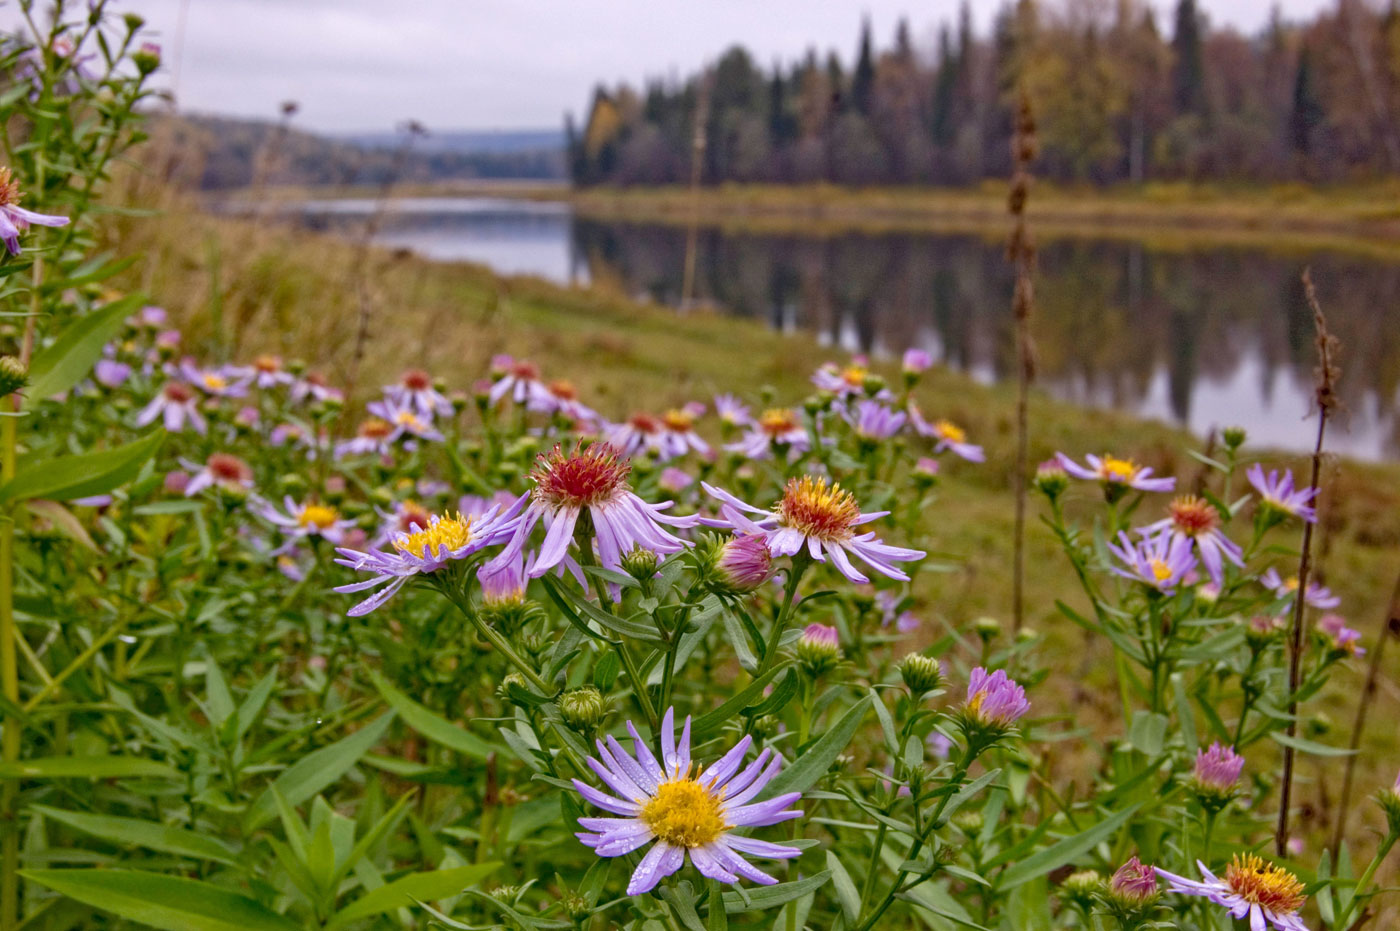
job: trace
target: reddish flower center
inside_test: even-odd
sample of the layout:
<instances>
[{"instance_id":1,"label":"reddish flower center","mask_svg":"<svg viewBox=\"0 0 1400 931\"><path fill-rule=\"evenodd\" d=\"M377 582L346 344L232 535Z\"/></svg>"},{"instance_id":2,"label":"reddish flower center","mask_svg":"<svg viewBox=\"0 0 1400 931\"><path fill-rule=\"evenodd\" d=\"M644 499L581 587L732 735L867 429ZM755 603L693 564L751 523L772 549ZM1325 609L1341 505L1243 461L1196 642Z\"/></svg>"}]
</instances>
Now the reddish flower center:
<instances>
[{"instance_id":1,"label":"reddish flower center","mask_svg":"<svg viewBox=\"0 0 1400 931\"><path fill-rule=\"evenodd\" d=\"M305 376L305 380L308 384L320 387L327 387L328 383L325 377L322 373L312 371Z\"/></svg>"},{"instance_id":2,"label":"reddish flower center","mask_svg":"<svg viewBox=\"0 0 1400 931\"><path fill-rule=\"evenodd\" d=\"M1292 873L1265 862L1255 855L1236 855L1227 869L1225 879L1231 891L1249 903L1258 905L1279 915L1295 914L1304 902L1303 885Z\"/></svg>"},{"instance_id":3,"label":"reddish flower center","mask_svg":"<svg viewBox=\"0 0 1400 931\"><path fill-rule=\"evenodd\" d=\"M531 476L536 486L533 493L535 499L556 508L584 508L610 501L628 489L627 480L630 470L630 463L618 457L612 447L605 444L595 444L585 448L577 448L568 454L559 446L540 456Z\"/></svg>"},{"instance_id":4,"label":"reddish flower center","mask_svg":"<svg viewBox=\"0 0 1400 931\"><path fill-rule=\"evenodd\" d=\"M206 464L210 474L219 482L241 482L251 478L252 474L251 468L238 457L230 454L222 453L215 453L209 457Z\"/></svg>"},{"instance_id":5,"label":"reddish flower center","mask_svg":"<svg viewBox=\"0 0 1400 931\"><path fill-rule=\"evenodd\" d=\"M393 425L380 418L368 418L359 425L358 431L359 437L376 440L383 440L393 433Z\"/></svg>"},{"instance_id":6,"label":"reddish flower center","mask_svg":"<svg viewBox=\"0 0 1400 931\"><path fill-rule=\"evenodd\" d=\"M172 382L163 387L163 394L166 400L173 403L182 404L192 401L194 397L193 391L187 386L182 383L176 382Z\"/></svg>"},{"instance_id":7,"label":"reddish flower center","mask_svg":"<svg viewBox=\"0 0 1400 931\"><path fill-rule=\"evenodd\" d=\"M692 430L694 423L694 417L684 410L676 409L671 409L664 414L663 421L666 428L670 431L684 433Z\"/></svg>"},{"instance_id":8,"label":"reddish flower center","mask_svg":"<svg viewBox=\"0 0 1400 931\"><path fill-rule=\"evenodd\" d=\"M798 530L807 536L823 541L837 542L849 538L856 520L860 517L859 507L854 497L835 483L829 485L826 478L805 477L789 479L782 498L774 509L780 525Z\"/></svg>"},{"instance_id":9,"label":"reddish flower center","mask_svg":"<svg viewBox=\"0 0 1400 931\"><path fill-rule=\"evenodd\" d=\"M12 178L11 170L7 168L0 168L0 206L7 206L17 204L21 197L18 181Z\"/></svg>"},{"instance_id":10,"label":"reddish flower center","mask_svg":"<svg viewBox=\"0 0 1400 931\"><path fill-rule=\"evenodd\" d=\"M629 425L640 432L646 434L651 434L659 432L662 426L658 419L646 413L635 413L629 419Z\"/></svg>"},{"instance_id":11,"label":"reddish flower center","mask_svg":"<svg viewBox=\"0 0 1400 931\"><path fill-rule=\"evenodd\" d=\"M404 501L401 506L397 519L397 526L403 533L410 533L429 527L431 514L420 505L412 501Z\"/></svg>"},{"instance_id":12,"label":"reddish flower center","mask_svg":"<svg viewBox=\"0 0 1400 931\"><path fill-rule=\"evenodd\" d=\"M402 376L401 382L404 387L411 391L423 391L432 387L432 378L429 373L420 369L407 370Z\"/></svg>"},{"instance_id":13,"label":"reddish flower center","mask_svg":"<svg viewBox=\"0 0 1400 931\"><path fill-rule=\"evenodd\" d=\"M1176 498L1169 506L1169 512L1173 528L1188 536L1197 536L1216 529L1220 525L1219 513L1213 505L1198 496L1188 495Z\"/></svg>"},{"instance_id":14,"label":"reddish flower center","mask_svg":"<svg viewBox=\"0 0 1400 931\"><path fill-rule=\"evenodd\" d=\"M799 425L795 412L789 409L776 408L767 410L760 416L759 423L760 429L771 437L779 437L796 429Z\"/></svg>"},{"instance_id":15,"label":"reddish flower center","mask_svg":"<svg viewBox=\"0 0 1400 931\"><path fill-rule=\"evenodd\" d=\"M538 367L527 361L514 361L510 367L509 371L511 375L520 380L535 381L539 379L539 371Z\"/></svg>"},{"instance_id":16,"label":"reddish flower center","mask_svg":"<svg viewBox=\"0 0 1400 931\"><path fill-rule=\"evenodd\" d=\"M565 401L571 401L577 399L577 390L571 382L564 380L557 380L549 383L548 390L554 398Z\"/></svg>"},{"instance_id":17,"label":"reddish flower center","mask_svg":"<svg viewBox=\"0 0 1400 931\"><path fill-rule=\"evenodd\" d=\"M253 364L255 369L261 373L268 374L280 372L282 363L279 357L272 355L260 355L255 359Z\"/></svg>"}]
</instances>

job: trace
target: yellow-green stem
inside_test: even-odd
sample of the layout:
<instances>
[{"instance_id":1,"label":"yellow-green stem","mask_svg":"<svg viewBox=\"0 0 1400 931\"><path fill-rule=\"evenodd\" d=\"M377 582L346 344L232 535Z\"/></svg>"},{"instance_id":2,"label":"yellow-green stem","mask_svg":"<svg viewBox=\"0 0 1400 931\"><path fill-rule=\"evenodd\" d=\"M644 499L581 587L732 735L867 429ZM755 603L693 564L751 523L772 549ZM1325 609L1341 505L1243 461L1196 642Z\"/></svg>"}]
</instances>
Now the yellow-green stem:
<instances>
[{"instance_id":1,"label":"yellow-green stem","mask_svg":"<svg viewBox=\"0 0 1400 931\"><path fill-rule=\"evenodd\" d=\"M0 692L12 703L18 704L19 692L13 595L13 513L4 516L0 530ZM18 917L18 845L19 835L15 805L18 789L18 780L6 779L0 792L0 815L3 819L3 838L0 842L0 928L16 928ZM7 482L14 477L16 469L17 419L14 415L0 418L0 479ZM7 763L19 760L21 745L20 723L12 717L5 721L0 739L0 756Z\"/></svg>"}]
</instances>

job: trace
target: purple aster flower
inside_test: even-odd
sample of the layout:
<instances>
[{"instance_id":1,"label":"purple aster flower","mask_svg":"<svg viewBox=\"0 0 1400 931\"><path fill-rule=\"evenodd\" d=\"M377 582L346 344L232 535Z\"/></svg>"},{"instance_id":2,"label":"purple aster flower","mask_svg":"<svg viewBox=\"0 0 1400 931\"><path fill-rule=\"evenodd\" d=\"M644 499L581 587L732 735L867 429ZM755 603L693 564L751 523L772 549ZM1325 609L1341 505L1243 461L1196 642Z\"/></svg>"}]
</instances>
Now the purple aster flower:
<instances>
[{"instance_id":1,"label":"purple aster flower","mask_svg":"<svg viewBox=\"0 0 1400 931\"><path fill-rule=\"evenodd\" d=\"M721 502L722 520L708 521L711 525L727 527L735 531L765 536L773 557L792 556L805 548L810 558L824 562L828 560L849 580L858 584L868 584L869 578L854 567L849 557L854 555L887 577L907 581L909 577L893 563L922 559L926 554L922 551L890 546L878 540L873 532L857 533L855 528L886 515L887 511L861 513L854 496L826 478L805 477L789 479L782 497L771 512L765 512L714 486L702 484L706 491ZM757 522L743 513L764 515Z\"/></svg>"},{"instance_id":2,"label":"purple aster flower","mask_svg":"<svg viewBox=\"0 0 1400 931\"><path fill-rule=\"evenodd\" d=\"M203 466L182 459L180 464L187 469L195 470L184 490L186 497L193 496L206 488L215 487L237 494L251 490L253 486L253 470L245 461L238 457L227 453L215 453L210 455Z\"/></svg>"},{"instance_id":3,"label":"purple aster flower","mask_svg":"<svg viewBox=\"0 0 1400 931\"><path fill-rule=\"evenodd\" d=\"M697 516L680 517L663 514L672 502L649 504L633 493L627 481L631 464L606 444L596 443L567 453L559 446L539 457L531 478L534 486L516 531L498 559L518 559L535 526L543 520L546 535L540 549L525 562L528 575L537 578L565 561L580 517L586 510L591 520L598 560L605 569L620 570L622 556L639 545L658 554L674 554L690 544L669 532L665 527L690 528L700 522Z\"/></svg>"},{"instance_id":4,"label":"purple aster flower","mask_svg":"<svg viewBox=\"0 0 1400 931\"><path fill-rule=\"evenodd\" d=\"M478 582L481 588L482 603L487 606L518 605L524 601L528 580L525 575L522 560L495 561L481 568L478 572Z\"/></svg>"},{"instance_id":5,"label":"purple aster flower","mask_svg":"<svg viewBox=\"0 0 1400 931\"><path fill-rule=\"evenodd\" d=\"M598 413L580 402L577 391L573 384L564 380L554 380L532 393L527 405L529 410L564 417L578 425L590 426L597 424L601 419Z\"/></svg>"},{"instance_id":6,"label":"purple aster flower","mask_svg":"<svg viewBox=\"0 0 1400 931\"><path fill-rule=\"evenodd\" d=\"M694 423L697 415L694 404L682 408L669 410L661 417L662 431L659 443L663 460L678 457L692 451L702 456L710 455L710 447L694 430ZM704 406L699 404L699 411L703 414Z\"/></svg>"},{"instance_id":7,"label":"purple aster flower","mask_svg":"<svg viewBox=\"0 0 1400 931\"><path fill-rule=\"evenodd\" d=\"M1175 477L1152 478L1153 468L1139 466L1130 459L1124 459L1106 455L1102 457L1090 454L1085 457L1087 465L1081 466L1063 453L1058 453L1057 457L1062 468L1069 474L1079 478L1097 481L1108 487L1127 488L1142 491L1164 492L1173 490L1175 486Z\"/></svg>"},{"instance_id":8,"label":"purple aster flower","mask_svg":"<svg viewBox=\"0 0 1400 931\"><path fill-rule=\"evenodd\" d=\"M1180 537L1194 545L1213 582L1219 587L1223 574L1223 562L1226 558L1237 566L1243 567L1242 551L1239 546L1229 539L1222 530L1219 512L1212 504L1194 495L1179 496L1170 503L1168 517L1138 530L1145 537L1167 532L1174 538Z\"/></svg>"},{"instance_id":9,"label":"purple aster flower","mask_svg":"<svg viewBox=\"0 0 1400 931\"><path fill-rule=\"evenodd\" d=\"M423 418L430 421L434 416L449 417L453 415L453 406L448 398L435 389L432 377L428 372L418 369L405 371L397 385L385 387L385 395L398 405L415 411Z\"/></svg>"},{"instance_id":10,"label":"purple aster flower","mask_svg":"<svg viewBox=\"0 0 1400 931\"><path fill-rule=\"evenodd\" d=\"M273 555L279 555L290 550L298 541L315 537L323 538L334 544L341 545L345 533L354 526L354 521L341 519L336 509L328 505L312 502L301 504L286 495L282 511L270 502L262 500L254 502L255 513L278 528L287 539L283 546L273 551Z\"/></svg>"},{"instance_id":11,"label":"purple aster flower","mask_svg":"<svg viewBox=\"0 0 1400 931\"><path fill-rule=\"evenodd\" d=\"M574 779L575 788L589 803L621 817L584 817L578 823L587 831L576 836L600 856L617 857L652 844L632 874L626 894L643 895L683 866L686 856L704 877L735 884L742 878L768 886L778 881L750 864L745 856L784 859L799 857L801 850L739 835L733 830L773 825L802 815L788 806L800 799L800 793L785 793L761 802L752 801L780 771L782 759L766 748L745 768L744 761L753 739L747 735L716 762L693 775L690 748L690 717L686 720L678 743L674 732L674 711L667 709L661 727L661 760L657 760L630 721L626 724L634 744L630 755L615 738L597 741L598 758L589 757L587 762L612 795Z\"/></svg>"},{"instance_id":12,"label":"purple aster flower","mask_svg":"<svg viewBox=\"0 0 1400 931\"><path fill-rule=\"evenodd\" d=\"M854 411L847 414L847 419L852 425L860 438L871 441L884 440L897 434L907 421L907 414L895 411L878 401L871 399L864 399L856 402Z\"/></svg>"},{"instance_id":13,"label":"purple aster flower","mask_svg":"<svg viewBox=\"0 0 1400 931\"><path fill-rule=\"evenodd\" d=\"M195 385L209 395L217 397L241 397L247 394L247 382L235 380L225 368L204 369L197 366L191 359L185 359L180 363L179 370L181 377L189 383Z\"/></svg>"},{"instance_id":14,"label":"purple aster flower","mask_svg":"<svg viewBox=\"0 0 1400 931\"><path fill-rule=\"evenodd\" d=\"M639 412L629 417L625 422L608 425L605 430L607 442L623 456L630 459L649 451L663 461L672 457L667 451L664 426L661 420L647 413Z\"/></svg>"},{"instance_id":15,"label":"purple aster flower","mask_svg":"<svg viewBox=\"0 0 1400 931\"><path fill-rule=\"evenodd\" d=\"M982 727L1003 730L1010 727L1029 710L1030 705L1025 696L1024 688L1006 675L1005 671L999 670L989 674L983 666L972 669L962 714Z\"/></svg>"},{"instance_id":16,"label":"purple aster flower","mask_svg":"<svg viewBox=\"0 0 1400 931\"><path fill-rule=\"evenodd\" d=\"M853 360L851 364L843 368L833 363L824 363L812 377L812 382L819 388L841 397L865 393L866 380L870 373L864 362L859 360Z\"/></svg>"},{"instance_id":17,"label":"purple aster flower","mask_svg":"<svg viewBox=\"0 0 1400 931\"><path fill-rule=\"evenodd\" d=\"M772 559L766 538L759 534L738 533L731 537L720 546L714 565L718 582L728 591L734 593L746 593L756 590L773 575Z\"/></svg>"},{"instance_id":18,"label":"purple aster flower","mask_svg":"<svg viewBox=\"0 0 1400 931\"><path fill-rule=\"evenodd\" d=\"M10 169L0 167L0 239L12 255L20 255L19 235L31 225L38 225L56 227L67 225L69 221L68 217L40 214L18 206L21 195L17 179L13 179Z\"/></svg>"},{"instance_id":19,"label":"purple aster flower","mask_svg":"<svg viewBox=\"0 0 1400 931\"><path fill-rule=\"evenodd\" d=\"M897 593L887 590L881 590L875 594L875 605L881 612L881 627L888 627L892 624L899 633L910 633L920 628L921 622L917 615L908 610L900 611L899 606L904 600Z\"/></svg>"},{"instance_id":20,"label":"purple aster flower","mask_svg":"<svg viewBox=\"0 0 1400 931\"><path fill-rule=\"evenodd\" d=\"M1193 781L1198 791L1217 797L1227 797L1234 794L1244 765L1244 758L1236 753L1232 747L1223 746L1217 740L1207 750L1198 750L1194 766Z\"/></svg>"},{"instance_id":21,"label":"purple aster flower","mask_svg":"<svg viewBox=\"0 0 1400 931\"><path fill-rule=\"evenodd\" d=\"M394 441L404 430L380 417L368 417L358 425L355 437L335 443L334 452L337 459L353 456L373 455L383 457L388 456L392 453Z\"/></svg>"},{"instance_id":22,"label":"purple aster flower","mask_svg":"<svg viewBox=\"0 0 1400 931\"><path fill-rule=\"evenodd\" d=\"M130 365L108 358L102 358L95 363L93 375L96 382L105 388L112 389L121 386L130 376L133 369Z\"/></svg>"},{"instance_id":23,"label":"purple aster flower","mask_svg":"<svg viewBox=\"0 0 1400 931\"><path fill-rule=\"evenodd\" d=\"M911 402L909 406L909 414L911 423L918 435L936 439L935 452L950 451L961 458L973 462L985 462L985 454L981 446L966 441L966 432L960 427L946 419L939 419L930 424L923 417L917 405Z\"/></svg>"},{"instance_id":24,"label":"purple aster flower","mask_svg":"<svg viewBox=\"0 0 1400 931\"><path fill-rule=\"evenodd\" d=\"M1114 565L1110 568L1116 574L1142 583L1164 594L1172 593L1185 575L1195 567L1197 561L1192 552L1192 542L1190 538L1164 531L1134 543L1125 532L1119 531L1119 545L1107 543L1108 551L1125 564L1126 568Z\"/></svg>"},{"instance_id":25,"label":"purple aster flower","mask_svg":"<svg viewBox=\"0 0 1400 931\"><path fill-rule=\"evenodd\" d=\"M936 730L930 732L926 739L926 744L935 758L941 760L947 760L953 747L953 740L941 732Z\"/></svg>"},{"instance_id":26,"label":"purple aster flower","mask_svg":"<svg viewBox=\"0 0 1400 931\"><path fill-rule=\"evenodd\" d=\"M353 570L373 573L373 578L334 588L339 593L359 592L380 586L379 590L346 612L350 616L362 616L375 610L416 576L434 573L450 563L470 557L488 546L505 542L514 531L522 499L504 511L494 509L478 519L462 516L431 515L427 526L397 535L392 541L392 549L387 551L375 550L367 553L345 548L338 549L336 562ZM498 578L503 566L499 565L485 572L494 580Z\"/></svg>"},{"instance_id":27,"label":"purple aster flower","mask_svg":"<svg viewBox=\"0 0 1400 931\"><path fill-rule=\"evenodd\" d=\"M294 402L305 404L308 400L321 403L334 402L343 402L344 394L340 389L330 386L326 380L325 376L318 372L309 372L303 377L294 381L291 390L291 397Z\"/></svg>"},{"instance_id":28,"label":"purple aster flower","mask_svg":"<svg viewBox=\"0 0 1400 931\"><path fill-rule=\"evenodd\" d=\"M777 451L786 450L790 459L810 449L810 438L796 410L784 408L766 410L756 422L750 422L746 431L737 442L725 446L726 450L739 453L750 459L759 460L770 458Z\"/></svg>"},{"instance_id":29,"label":"purple aster flower","mask_svg":"<svg viewBox=\"0 0 1400 931\"><path fill-rule=\"evenodd\" d=\"M255 358L252 364L231 370L234 376L248 381L260 389L268 389L281 385L292 385L296 380L295 376L284 369L282 359L278 356L264 354Z\"/></svg>"},{"instance_id":30,"label":"purple aster flower","mask_svg":"<svg viewBox=\"0 0 1400 931\"><path fill-rule=\"evenodd\" d=\"M918 374L927 370L932 364L932 357L927 351L917 348L909 348L904 353L902 359L902 370L907 373Z\"/></svg>"},{"instance_id":31,"label":"purple aster flower","mask_svg":"<svg viewBox=\"0 0 1400 931\"><path fill-rule=\"evenodd\" d=\"M1366 651L1359 643L1361 636L1360 632L1347 626L1344 618L1338 614L1328 613L1319 618L1316 627L1330 649L1355 656L1365 655Z\"/></svg>"},{"instance_id":32,"label":"purple aster flower","mask_svg":"<svg viewBox=\"0 0 1400 931\"><path fill-rule=\"evenodd\" d=\"M1203 862L1196 861L1204 881L1191 880L1157 868L1156 873L1167 882L1171 892L1204 898L1228 911L1230 916L1237 919L1248 918L1252 931L1266 931L1266 924L1271 924L1276 931L1308 931L1298 913L1305 901L1303 884L1291 873L1266 862L1254 855L1236 854L1223 878L1216 877Z\"/></svg>"},{"instance_id":33,"label":"purple aster flower","mask_svg":"<svg viewBox=\"0 0 1400 931\"><path fill-rule=\"evenodd\" d=\"M671 494L676 494L693 484L694 478L688 473L681 469L674 467L668 467L663 469L658 478L658 485L664 491Z\"/></svg>"},{"instance_id":34,"label":"purple aster flower","mask_svg":"<svg viewBox=\"0 0 1400 931\"><path fill-rule=\"evenodd\" d=\"M1295 575L1284 580L1275 569L1270 567L1259 579L1260 583L1274 592L1277 597L1291 602L1296 595L1300 582ZM1327 588L1310 579L1305 598L1305 604L1324 610L1338 607L1342 601Z\"/></svg>"},{"instance_id":35,"label":"purple aster flower","mask_svg":"<svg viewBox=\"0 0 1400 931\"><path fill-rule=\"evenodd\" d=\"M1132 906L1141 906L1155 899L1158 894L1157 874L1153 866L1141 863L1137 856L1133 856L1115 871L1110 880L1109 893L1122 904Z\"/></svg>"},{"instance_id":36,"label":"purple aster flower","mask_svg":"<svg viewBox=\"0 0 1400 931\"><path fill-rule=\"evenodd\" d=\"M1247 470L1246 477L1260 495L1262 506L1275 514L1291 516L1309 522L1316 522L1316 510L1311 504L1317 493L1317 488L1295 488L1291 470L1284 470L1281 476L1278 470L1271 470L1266 474L1260 464L1256 463Z\"/></svg>"},{"instance_id":37,"label":"purple aster flower","mask_svg":"<svg viewBox=\"0 0 1400 931\"><path fill-rule=\"evenodd\" d=\"M723 394L714 396L714 406L716 414L722 423L729 426L738 427L749 426L752 422L749 407L731 394Z\"/></svg>"},{"instance_id":38,"label":"purple aster flower","mask_svg":"<svg viewBox=\"0 0 1400 931\"><path fill-rule=\"evenodd\" d=\"M398 441L406 437L434 442L444 441L444 435L434 427L429 415L423 415L414 409L397 401L386 398L366 405L367 412L393 426L393 431L389 438L389 442Z\"/></svg>"},{"instance_id":39,"label":"purple aster flower","mask_svg":"<svg viewBox=\"0 0 1400 931\"><path fill-rule=\"evenodd\" d=\"M495 404L508 395L515 404L523 404L546 389L537 366L525 360L515 360L508 356L499 356L493 359L493 368L501 372L499 379L490 388L488 396L491 403Z\"/></svg>"},{"instance_id":40,"label":"purple aster flower","mask_svg":"<svg viewBox=\"0 0 1400 931\"><path fill-rule=\"evenodd\" d=\"M168 319L168 311L158 306L146 305L128 322L135 326L143 326L155 329L165 325Z\"/></svg>"},{"instance_id":41,"label":"purple aster flower","mask_svg":"<svg viewBox=\"0 0 1400 931\"><path fill-rule=\"evenodd\" d=\"M176 381L166 382L156 397L136 417L136 426L146 426L160 417L166 430L173 433L183 431L187 425L202 436L207 430L207 423L198 408L198 399L194 391L186 384Z\"/></svg>"}]
</instances>

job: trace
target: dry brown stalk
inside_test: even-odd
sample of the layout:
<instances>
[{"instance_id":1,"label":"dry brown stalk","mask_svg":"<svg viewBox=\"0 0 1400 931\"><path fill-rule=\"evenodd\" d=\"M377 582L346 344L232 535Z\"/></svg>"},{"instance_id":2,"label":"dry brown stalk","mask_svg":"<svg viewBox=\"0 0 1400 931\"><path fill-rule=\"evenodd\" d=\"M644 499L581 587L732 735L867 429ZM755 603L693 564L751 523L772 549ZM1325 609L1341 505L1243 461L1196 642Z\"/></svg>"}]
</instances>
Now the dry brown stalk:
<instances>
[{"instance_id":1,"label":"dry brown stalk","mask_svg":"<svg viewBox=\"0 0 1400 931\"><path fill-rule=\"evenodd\" d=\"M1019 631L1023 625L1025 515L1029 466L1028 420L1028 395L1035 368L1034 353L1029 324L1034 302L1033 278L1036 250L1027 224L1026 209L1032 179L1028 168L1037 154L1036 124L1028 95L1023 92L1018 106L1012 142L1013 172L1008 199L1008 208L1013 224L1007 250L1008 259L1014 266L1016 274L1012 305L1015 318L1018 366L1017 435L1017 452L1013 484L1015 488L1015 517L1013 583L1013 629Z\"/></svg>"}]
</instances>

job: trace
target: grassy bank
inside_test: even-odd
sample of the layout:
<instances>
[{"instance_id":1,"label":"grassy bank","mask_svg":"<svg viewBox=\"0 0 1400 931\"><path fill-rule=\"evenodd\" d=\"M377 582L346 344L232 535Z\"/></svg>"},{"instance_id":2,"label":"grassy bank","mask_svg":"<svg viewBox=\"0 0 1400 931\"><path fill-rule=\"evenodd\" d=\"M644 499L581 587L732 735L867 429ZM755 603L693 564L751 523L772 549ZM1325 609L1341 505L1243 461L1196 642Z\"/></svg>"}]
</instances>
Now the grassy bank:
<instances>
[{"instance_id":1,"label":"grassy bank","mask_svg":"<svg viewBox=\"0 0 1400 931\"><path fill-rule=\"evenodd\" d=\"M482 376L492 355L503 351L537 361L548 377L569 378L602 413L618 418L638 408L655 410L722 391L753 395L769 390L784 403L808 394L810 371L833 354L805 336L782 336L750 323L699 312L684 316L601 292L565 289L534 280L499 278L478 267L430 263L405 254L371 252L366 259L344 242L264 224L227 221L179 210L159 220L114 219L109 235L127 251L146 253L127 283L148 292L188 324L194 351L243 359L262 350L305 359L343 385L352 375L361 282L369 301L369 337L357 387L362 397L410 366L427 368L460 389ZM985 614L1008 619L1010 592L1014 388L979 385L954 372L934 370L918 391L925 411L960 422L989 451L986 465L953 464L944 478L939 502L926 518L932 549L949 570L924 573L919 585L927 618L959 624ZM1400 558L1400 467L1329 462L1320 546L1320 568L1356 625L1374 643ZM1099 688L1112 679L1103 645L1091 644L1055 610L1057 597L1080 603L1070 571L1047 532L1032 520L1029 539L1028 624L1044 633L1058 673L1038 700L1093 721L1104 701ZM1202 468L1183 451L1189 439L1176 429L1107 412L1089 412L1037 394L1032 401L1032 456L1037 461L1060 449L1076 455L1113 449L1193 480ZM1379 723L1371 731L1364 784L1393 776L1394 733ZM1363 670L1355 664L1340 674L1329 707L1337 722L1349 721ZM1400 712L1400 692L1390 676L1372 716L1380 723ZM1319 783L1303 787L1318 819L1327 817L1327 787ZM1269 461L1301 467L1298 460L1271 455Z\"/></svg>"}]
</instances>

